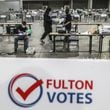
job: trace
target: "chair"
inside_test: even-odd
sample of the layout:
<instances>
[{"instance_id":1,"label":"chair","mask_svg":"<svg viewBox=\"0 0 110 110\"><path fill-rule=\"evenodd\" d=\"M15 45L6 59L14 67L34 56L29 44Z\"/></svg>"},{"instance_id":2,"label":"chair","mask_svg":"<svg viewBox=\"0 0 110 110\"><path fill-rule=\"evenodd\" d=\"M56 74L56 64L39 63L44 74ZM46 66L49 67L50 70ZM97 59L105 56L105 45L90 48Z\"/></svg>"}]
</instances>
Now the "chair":
<instances>
[{"instance_id":1,"label":"chair","mask_svg":"<svg viewBox=\"0 0 110 110\"><path fill-rule=\"evenodd\" d=\"M0 21L3 22L7 22L7 16L5 15L0 15Z\"/></svg>"},{"instance_id":2,"label":"chair","mask_svg":"<svg viewBox=\"0 0 110 110\"><path fill-rule=\"evenodd\" d=\"M68 49L70 52L70 46L76 46L77 47L77 51L79 51L79 37L77 36L73 36L71 35L68 40Z\"/></svg>"},{"instance_id":3,"label":"chair","mask_svg":"<svg viewBox=\"0 0 110 110\"><path fill-rule=\"evenodd\" d=\"M65 27L61 24L60 24L56 26L56 32L60 33L61 34L65 34L66 32ZM62 42L64 40L61 36L57 41L61 41Z\"/></svg>"},{"instance_id":4,"label":"chair","mask_svg":"<svg viewBox=\"0 0 110 110\"><path fill-rule=\"evenodd\" d=\"M32 16L28 14L26 16L26 21L28 22L32 22Z\"/></svg>"},{"instance_id":5,"label":"chair","mask_svg":"<svg viewBox=\"0 0 110 110\"><path fill-rule=\"evenodd\" d=\"M76 26L77 25L72 25L71 32L71 36L69 36L68 41L68 49L70 52L70 46L76 46L77 48L78 51L79 49L79 37L77 36L73 36L72 34L76 33L78 30Z\"/></svg>"},{"instance_id":6,"label":"chair","mask_svg":"<svg viewBox=\"0 0 110 110\"><path fill-rule=\"evenodd\" d=\"M64 49L67 49L65 50L70 51L70 46L76 46L78 51L79 49L79 37L78 36L74 36L70 35L72 36L67 36L62 38L61 36L60 39L57 40L57 42L63 42L63 45ZM56 31L61 34L62 32L62 34L66 33L66 32L65 28L61 25L57 25L57 27ZM75 25L72 25L71 31L71 35L73 33L74 34L78 29L77 30Z\"/></svg>"},{"instance_id":7,"label":"chair","mask_svg":"<svg viewBox=\"0 0 110 110\"><path fill-rule=\"evenodd\" d=\"M14 36L14 33L15 35L17 30L15 25L7 25L6 27L6 31L8 38L9 42L10 41L10 37L15 37ZM10 36L10 35L11 35L12 36Z\"/></svg>"},{"instance_id":8,"label":"chair","mask_svg":"<svg viewBox=\"0 0 110 110\"><path fill-rule=\"evenodd\" d=\"M56 32L61 33L66 33L65 26L64 28L63 24L60 24L56 26Z\"/></svg>"}]
</instances>

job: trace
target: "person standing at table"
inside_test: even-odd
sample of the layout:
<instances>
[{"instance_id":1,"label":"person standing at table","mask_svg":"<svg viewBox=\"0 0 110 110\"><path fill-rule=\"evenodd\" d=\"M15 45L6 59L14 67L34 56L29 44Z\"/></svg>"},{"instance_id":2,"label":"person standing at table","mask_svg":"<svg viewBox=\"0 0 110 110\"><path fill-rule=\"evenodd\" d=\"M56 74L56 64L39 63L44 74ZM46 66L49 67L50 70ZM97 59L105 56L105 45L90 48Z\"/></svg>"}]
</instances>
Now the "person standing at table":
<instances>
[{"instance_id":1,"label":"person standing at table","mask_svg":"<svg viewBox=\"0 0 110 110\"><path fill-rule=\"evenodd\" d=\"M45 43L44 40L45 39L47 35L49 35L49 33L52 32L52 20L49 14L50 14L51 10L50 6L49 8L48 6L44 14L44 32L40 40L42 45L43 44ZM52 41L52 39L50 35L49 38L50 41Z\"/></svg>"},{"instance_id":2,"label":"person standing at table","mask_svg":"<svg viewBox=\"0 0 110 110\"><path fill-rule=\"evenodd\" d=\"M69 8L66 8L65 12L66 16L65 15L64 25L66 32L66 33L70 33L71 31L71 24L72 18L70 13L69 12ZM69 36L66 36L64 39L64 47L63 48L68 50L69 52L69 43L68 45Z\"/></svg>"},{"instance_id":3,"label":"person standing at table","mask_svg":"<svg viewBox=\"0 0 110 110\"><path fill-rule=\"evenodd\" d=\"M69 12L69 8L66 8L65 12L66 16L65 15L64 25L67 33L70 33L71 29L71 24L72 18L70 13Z\"/></svg>"}]
</instances>

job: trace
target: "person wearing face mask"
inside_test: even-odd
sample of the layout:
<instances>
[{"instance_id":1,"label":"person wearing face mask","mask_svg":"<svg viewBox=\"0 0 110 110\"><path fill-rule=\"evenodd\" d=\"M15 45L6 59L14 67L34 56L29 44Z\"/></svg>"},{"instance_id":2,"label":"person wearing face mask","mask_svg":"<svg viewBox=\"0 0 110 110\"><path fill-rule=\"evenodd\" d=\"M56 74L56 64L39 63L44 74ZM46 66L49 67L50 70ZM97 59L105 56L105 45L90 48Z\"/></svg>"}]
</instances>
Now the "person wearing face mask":
<instances>
[{"instance_id":1,"label":"person wearing face mask","mask_svg":"<svg viewBox=\"0 0 110 110\"><path fill-rule=\"evenodd\" d=\"M18 36L15 38L14 43L14 51L16 54L18 46L18 41L20 40L24 40L24 52L26 52L26 50L28 47L28 40L27 35L28 37L27 32L28 29L25 21L23 21L21 25L19 25L17 29L18 30L18 34L17 32Z\"/></svg>"},{"instance_id":2,"label":"person wearing face mask","mask_svg":"<svg viewBox=\"0 0 110 110\"><path fill-rule=\"evenodd\" d=\"M40 40L42 45L43 44L45 43L44 40L45 39L47 35L49 35L49 33L52 32L52 20L49 14L50 14L51 10L51 9L52 8L48 7L45 12L44 15L44 32ZM52 41L52 39L50 35L49 38L50 41Z\"/></svg>"}]
</instances>

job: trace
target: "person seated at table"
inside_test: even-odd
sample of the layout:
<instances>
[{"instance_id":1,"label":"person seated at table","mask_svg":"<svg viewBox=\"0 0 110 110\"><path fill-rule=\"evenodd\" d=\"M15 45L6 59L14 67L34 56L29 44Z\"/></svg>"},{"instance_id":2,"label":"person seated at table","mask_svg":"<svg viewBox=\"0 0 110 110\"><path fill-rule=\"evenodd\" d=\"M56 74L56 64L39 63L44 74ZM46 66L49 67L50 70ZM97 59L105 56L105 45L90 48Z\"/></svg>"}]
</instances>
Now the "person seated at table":
<instances>
[{"instance_id":1,"label":"person seated at table","mask_svg":"<svg viewBox=\"0 0 110 110\"><path fill-rule=\"evenodd\" d=\"M28 29L25 21L23 21L21 25L19 25L17 29L18 31L18 36L15 38L14 43L14 51L16 54L18 46L18 41L20 40L24 40L24 51L26 54L26 50L28 47L28 39L27 35L28 37L27 31Z\"/></svg>"}]
</instances>

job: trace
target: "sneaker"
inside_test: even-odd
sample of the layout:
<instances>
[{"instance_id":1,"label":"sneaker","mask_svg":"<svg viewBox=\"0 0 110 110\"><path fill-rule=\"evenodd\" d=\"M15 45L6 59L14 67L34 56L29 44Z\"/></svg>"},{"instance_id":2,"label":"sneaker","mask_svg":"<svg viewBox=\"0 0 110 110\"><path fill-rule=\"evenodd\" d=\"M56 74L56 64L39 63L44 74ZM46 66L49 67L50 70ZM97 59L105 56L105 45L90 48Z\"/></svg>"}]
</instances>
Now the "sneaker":
<instances>
[{"instance_id":1,"label":"sneaker","mask_svg":"<svg viewBox=\"0 0 110 110\"><path fill-rule=\"evenodd\" d=\"M53 53L53 50L50 50L49 53Z\"/></svg>"},{"instance_id":2,"label":"sneaker","mask_svg":"<svg viewBox=\"0 0 110 110\"><path fill-rule=\"evenodd\" d=\"M46 43L42 40L40 40L41 44L42 45Z\"/></svg>"}]
</instances>

